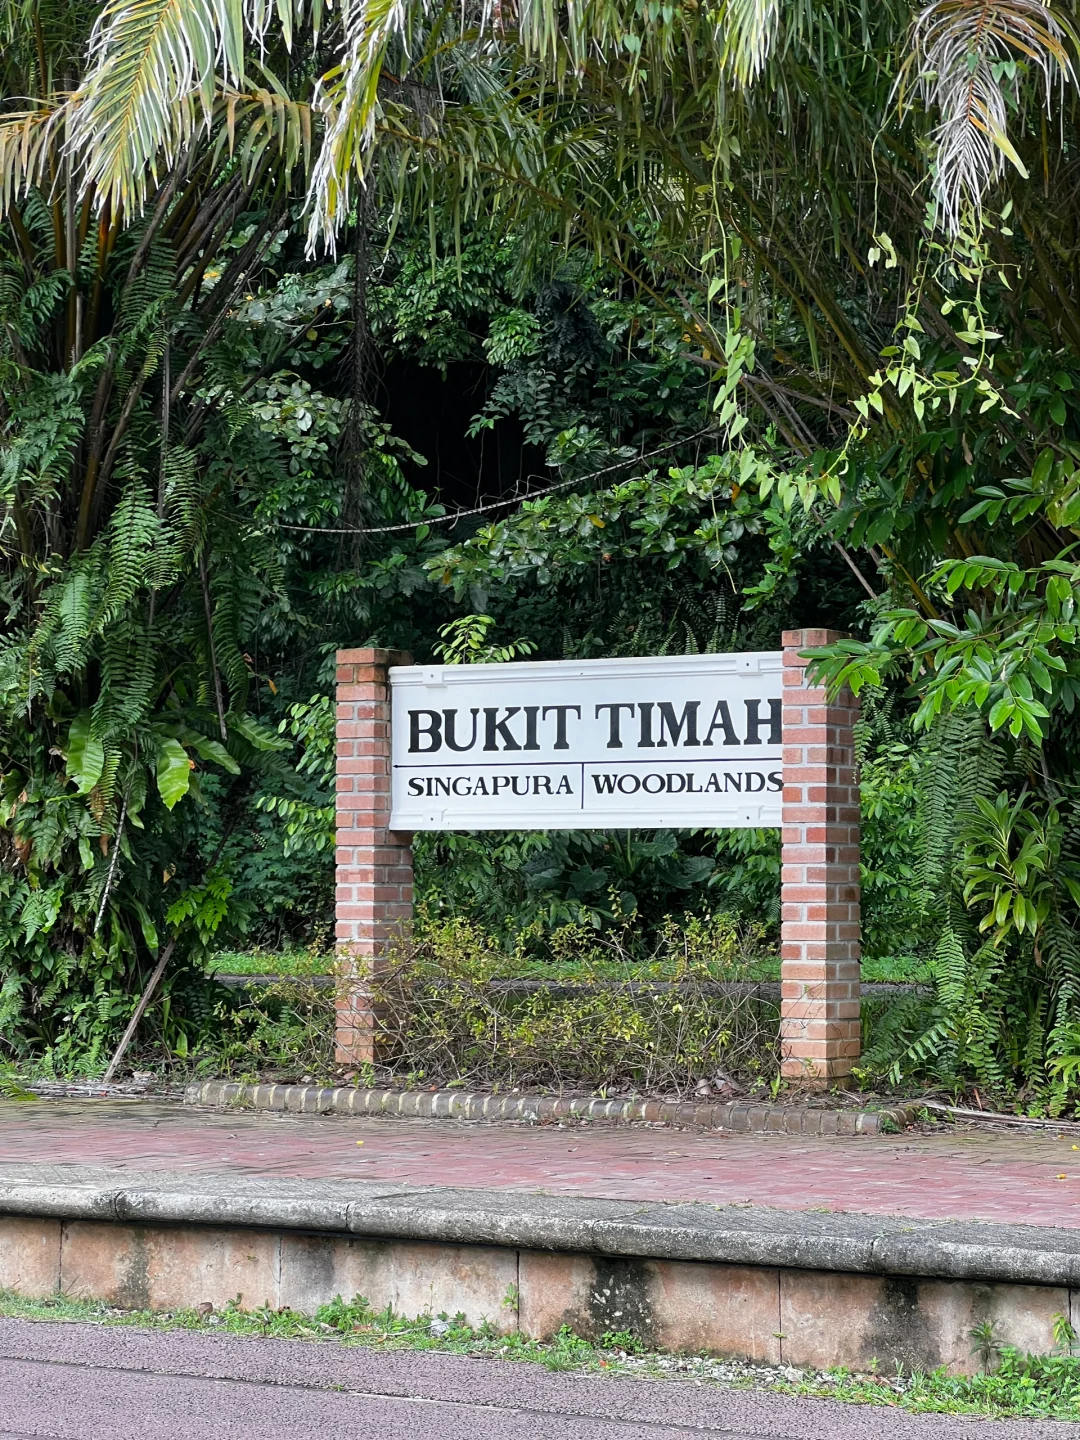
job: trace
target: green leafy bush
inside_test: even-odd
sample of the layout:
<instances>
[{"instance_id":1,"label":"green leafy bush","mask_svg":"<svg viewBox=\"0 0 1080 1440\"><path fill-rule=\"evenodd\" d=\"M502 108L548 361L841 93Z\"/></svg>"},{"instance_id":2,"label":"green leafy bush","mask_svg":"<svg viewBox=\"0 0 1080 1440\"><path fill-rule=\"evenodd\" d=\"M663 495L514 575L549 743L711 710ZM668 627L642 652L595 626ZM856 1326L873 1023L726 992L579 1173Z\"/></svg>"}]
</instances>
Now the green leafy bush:
<instances>
[{"instance_id":1,"label":"green leafy bush","mask_svg":"<svg viewBox=\"0 0 1080 1440\"><path fill-rule=\"evenodd\" d=\"M1080 881L1080 832L1068 806L1022 784L979 718L952 714L935 723L910 761L918 780L911 853L915 874L908 914L915 923L918 953L926 958L933 992L900 1000L876 1020L872 1039L863 1060L866 1075L929 1082L959 1091L973 1084L1001 1104L1017 1104L1034 1113L1060 1114L1080 1101L1080 1067L1074 1061L1080 1029L1080 949L1075 928L1076 891Z\"/></svg>"},{"instance_id":2,"label":"green leafy bush","mask_svg":"<svg viewBox=\"0 0 1080 1440\"><path fill-rule=\"evenodd\" d=\"M334 1074L335 988L317 983L325 977L314 974L284 975L225 995L216 1005L214 1034L200 1050L195 1073L242 1080L323 1081Z\"/></svg>"}]
</instances>

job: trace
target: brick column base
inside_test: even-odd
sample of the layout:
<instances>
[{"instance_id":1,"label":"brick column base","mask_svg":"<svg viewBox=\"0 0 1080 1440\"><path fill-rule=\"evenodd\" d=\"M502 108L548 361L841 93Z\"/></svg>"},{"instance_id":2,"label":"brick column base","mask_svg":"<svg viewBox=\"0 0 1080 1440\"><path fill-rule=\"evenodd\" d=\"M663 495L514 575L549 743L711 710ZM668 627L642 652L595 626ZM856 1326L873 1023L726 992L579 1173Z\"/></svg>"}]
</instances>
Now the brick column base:
<instances>
[{"instance_id":1,"label":"brick column base","mask_svg":"<svg viewBox=\"0 0 1080 1440\"><path fill-rule=\"evenodd\" d=\"M860 812L853 732L859 705L847 688L831 701L824 688L807 685L806 662L798 652L835 642L838 632L806 629L783 634L783 749L781 1011L782 1075L815 1086L846 1083L860 1052L860 911L859 870Z\"/></svg>"},{"instance_id":2,"label":"brick column base","mask_svg":"<svg viewBox=\"0 0 1080 1440\"><path fill-rule=\"evenodd\" d=\"M411 663L408 654L376 649L350 649L337 651L337 757L336 942L339 971L336 1026L336 1060L340 1066L358 1066L376 1060L376 1017L372 986L389 942L411 918L413 899L411 836L389 832L391 771L389 665Z\"/></svg>"}]
</instances>

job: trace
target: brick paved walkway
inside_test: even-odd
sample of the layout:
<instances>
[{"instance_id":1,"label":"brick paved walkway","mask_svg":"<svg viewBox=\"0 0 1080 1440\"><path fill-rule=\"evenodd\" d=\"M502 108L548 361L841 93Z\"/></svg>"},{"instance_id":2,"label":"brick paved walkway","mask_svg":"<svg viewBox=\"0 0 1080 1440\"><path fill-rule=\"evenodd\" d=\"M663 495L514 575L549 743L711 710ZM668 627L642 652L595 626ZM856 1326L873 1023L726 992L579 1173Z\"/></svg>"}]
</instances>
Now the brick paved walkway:
<instances>
[{"instance_id":1,"label":"brick paved walkway","mask_svg":"<svg viewBox=\"0 0 1080 1440\"><path fill-rule=\"evenodd\" d=\"M634 1199L750 1203L793 1209L851 1210L867 1213L1080 1227L1080 1142L1075 1135L1001 1133L975 1129L881 1137L819 1138L686 1132L657 1127L533 1128L422 1121L236 1113L225 1115L148 1102L68 1101L0 1102L0 1165L44 1163L318 1178L361 1178Z\"/></svg>"}]
</instances>

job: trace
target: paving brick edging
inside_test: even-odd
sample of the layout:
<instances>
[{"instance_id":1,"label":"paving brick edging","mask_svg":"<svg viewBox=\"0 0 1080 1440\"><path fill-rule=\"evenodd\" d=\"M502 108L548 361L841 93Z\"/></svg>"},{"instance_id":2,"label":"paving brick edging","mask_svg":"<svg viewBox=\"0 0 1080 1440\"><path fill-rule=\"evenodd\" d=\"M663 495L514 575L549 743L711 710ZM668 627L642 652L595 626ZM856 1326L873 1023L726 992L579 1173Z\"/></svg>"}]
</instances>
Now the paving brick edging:
<instances>
[{"instance_id":1,"label":"paving brick edging","mask_svg":"<svg viewBox=\"0 0 1080 1440\"><path fill-rule=\"evenodd\" d=\"M802 1135L832 1135L881 1134L885 1130L900 1130L913 1120L913 1111L903 1107L869 1111L830 1109L793 1105L772 1105L747 1101L711 1103L474 1093L454 1091L408 1091L210 1081L189 1085L184 1096L184 1105L205 1108L235 1108L317 1114L378 1115L482 1121L546 1121L569 1118L614 1122L649 1122L745 1133L778 1133Z\"/></svg>"},{"instance_id":2,"label":"paving brick edging","mask_svg":"<svg viewBox=\"0 0 1080 1440\"><path fill-rule=\"evenodd\" d=\"M43 1165L0 1165L0 1215L152 1225L233 1226L280 1231L325 1232L371 1238L501 1247L876 1275L892 1275L1080 1287L1080 1229L886 1217L850 1212L788 1211L759 1206L648 1202L371 1181L291 1180L160 1172L124 1173L97 1167L59 1167Z\"/></svg>"}]
</instances>

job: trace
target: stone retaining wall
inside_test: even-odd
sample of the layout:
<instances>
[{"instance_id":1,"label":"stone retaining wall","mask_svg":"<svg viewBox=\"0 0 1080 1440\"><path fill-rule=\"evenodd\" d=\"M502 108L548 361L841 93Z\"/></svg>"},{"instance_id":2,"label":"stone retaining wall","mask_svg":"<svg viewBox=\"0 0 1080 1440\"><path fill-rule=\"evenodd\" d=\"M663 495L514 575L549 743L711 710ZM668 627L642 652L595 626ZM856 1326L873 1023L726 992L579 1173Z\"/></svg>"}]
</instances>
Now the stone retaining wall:
<instances>
[{"instance_id":1,"label":"stone retaining wall","mask_svg":"<svg viewBox=\"0 0 1080 1440\"><path fill-rule=\"evenodd\" d=\"M1052 1350L1055 1315L1080 1325L1080 1230L960 1223L736 1206L672 1205L370 1182L298 1181L161 1173L142 1175L66 1167L26 1166L0 1177L0 1287L38 1298L60 1293L126 1307L168 1310L229 1303L311 1312L341 1294L410 1316L463 1313L469 1322L546 1339L566 1324L588 1338L626 1330L648 1346L815 1367L871 1365L975 1370L970 1331L989 1321L996 1343L1042 1354Z\"/></svg>"},{"instance_id":2,"label":"stone retaining wall","mask_svg":"<svg viewBox=\"0 0 1080 1440\"><path fill-rule=\"evenodd\" d=\"M0 1216L0 1286L32 1299L58 1294L134 1309L174 1310L239 1301L244 1308L285 1307L309 1314L335 1297L363 1295L377 1310L389 1306L407 1316L463 1313L469 1323L546 1340L566 1325L589 1339L622 1330L655 1350L705 1352L765 1363L815 1367L879 1365L929 1369L944 1365L957 1374L975 1370L970 1331L989 1319L998 1343L1044 1353L1052 1347L1053 1316L1061 1313L1080 1321L1080 1292L1068 1288L859 1274L401 1240L218 1226L149 1225Z\"/></svg>"}]
</instances>

